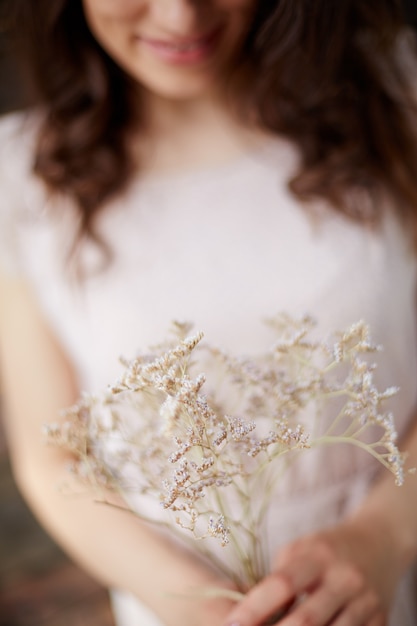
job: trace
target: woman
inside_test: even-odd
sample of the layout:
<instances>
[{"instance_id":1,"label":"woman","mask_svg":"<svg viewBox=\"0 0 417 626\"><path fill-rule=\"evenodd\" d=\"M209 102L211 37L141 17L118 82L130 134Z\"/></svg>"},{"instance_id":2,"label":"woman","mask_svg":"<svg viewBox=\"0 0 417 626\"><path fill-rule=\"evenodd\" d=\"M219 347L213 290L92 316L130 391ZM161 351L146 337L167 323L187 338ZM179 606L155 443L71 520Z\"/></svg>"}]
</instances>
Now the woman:
<instances>
[{"instance_id":1,"label":"woman","mask_svg":"<svg viewBox=\"0 0 417 626\"><path fill-rule=\"evenodd\" d=\"M416 63L395 0L340 0L334 5L324 0L56 0L15 0L16 18L37 100L29 116L12 116L1 121L1 227L0 338L2 385L12 460L17 481L42 523L70 554L112 590L119 625L212 626L216 624L258 626L298 597L304 598L279 624L410 626L416 623L409 569L417 556L417 480L411 476L400 490L389 477L375 478L375 467L351 451L325 451L318 461L290 479L273 526L271 573L237 605L225 600L190 600L186 592L192 587L231 584L193 556L120 511L95 506L89 499L64 498L55 486L66 477L63 453L43 447L41 426L75 401L82 389L97 390L114 378L117 357L161 339L171 319L191 319L215 343L237 353L256 353L268 343L259 320L280 310L313 314L324 329L342 328L363 316L386 351L379 368L381 384L400 384L403 391L393 406L410 466L417 465L415 287L417 265L412 247L417 223L416 110L407 80Z\"/></svg>"}]
</instances>

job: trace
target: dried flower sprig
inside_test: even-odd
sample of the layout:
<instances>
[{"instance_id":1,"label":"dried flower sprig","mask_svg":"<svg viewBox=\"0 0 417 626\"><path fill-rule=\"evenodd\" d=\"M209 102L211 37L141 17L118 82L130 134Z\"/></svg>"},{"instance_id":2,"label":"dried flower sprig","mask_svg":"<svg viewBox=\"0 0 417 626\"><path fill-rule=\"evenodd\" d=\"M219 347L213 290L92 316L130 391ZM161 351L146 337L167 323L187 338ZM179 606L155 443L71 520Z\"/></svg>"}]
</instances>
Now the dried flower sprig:
<instances>
[{"instance_id":1,"label":"dried flower sprig","mask_svg":"<svg viewBox=\"0 0 417 626\"><path fill-rule=\"evenodd\" d=\"M64 412L63 422L47 427L48 441L69 450L75 457L73 470L77 477L97 487L122 493L137 515L189 534L200 541L197 545L245 591L267 573L268 561L262 539L266 514L274 499L274 493L289 460L294 460L302 450L330 443L350 443L368 452L393 473L398 484L404 481L404 459L396 444L397 439L392 413L383 411L383 403L398 391L393 387L378 392L373 377L375 366L365 357L381 349L372 343L367 325L361 321L343 332L336 333L331 341L313 339L315 325L308 316L298 320L282 315L270 322L280 337L268 353L253 359L233 357L202 342L202 333L189 336L191 328L185 324L174 324L175 338L124 364L123 376L101 396L84 396L78 404ZM208 546L212 538L227 548L227 558L221 559ZM200 372L203 367L215 375L215 384L210 386ZM152 512L155 502L160 503L162 514Z\"/></svg>"}]
</instances>

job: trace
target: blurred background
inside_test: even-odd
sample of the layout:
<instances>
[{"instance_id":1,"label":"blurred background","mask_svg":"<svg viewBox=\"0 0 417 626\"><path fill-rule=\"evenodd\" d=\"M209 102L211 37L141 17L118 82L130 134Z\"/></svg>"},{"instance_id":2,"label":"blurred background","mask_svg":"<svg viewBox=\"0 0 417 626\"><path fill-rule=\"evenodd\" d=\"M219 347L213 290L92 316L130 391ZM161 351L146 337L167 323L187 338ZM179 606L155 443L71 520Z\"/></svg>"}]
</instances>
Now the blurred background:
<instances>
[{"instance_id":1,"label":"blurred background","mask_svg":"<svg viewBox=\"0 0 417 626\"><path fill-rule=\"evenodd\" d=\"M417 27L417 0L403 0L403 2L408 20L410 24L412 24L416 29Z\"/></svg>"},{"instance_id":2,"label":"blurred background","mask_svg":"<svg viewBox=\"0 0 417 626\"><path fill-rule=\"evenodd\" d=\"M71 562L40 528L20 496L14 484L7 455L5 439L0 420L0 626L97 626L113 626L106 592ZM0 0L0 115L22 107L22 92L15 67L12 45L2 24L4 16L5 0ZM417 28L417 0L404 0L406 13L410 24Z\"/></svg>"}]
</instances>

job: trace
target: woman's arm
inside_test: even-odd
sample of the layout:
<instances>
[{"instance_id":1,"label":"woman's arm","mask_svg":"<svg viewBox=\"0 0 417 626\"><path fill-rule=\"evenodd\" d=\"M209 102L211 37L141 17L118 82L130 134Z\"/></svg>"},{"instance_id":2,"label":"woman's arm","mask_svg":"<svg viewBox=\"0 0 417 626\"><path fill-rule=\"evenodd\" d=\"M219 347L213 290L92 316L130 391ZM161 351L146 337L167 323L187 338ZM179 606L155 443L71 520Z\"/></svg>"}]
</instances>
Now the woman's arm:
<instances>
[{"instance_id":1,"label":"woman's arm","mask_svg":"<svg viewBox=\"0 0 417 626\"><path fill-rule=\"evenodd\" d=\"M228 584L189 555L160 537L130 514L92 502L91 496L71 496L60 494L59 487L66 479L66 457L64 452L47 446L42 442L42 425L56 420L59 410L74 403L78 396L78 390L74 374L65 355L37 309L29 289L21 281L0 277L0 367L4 405L4 414L12 463L17 483L40 521L69 554L105 585L131 591L156 613L163 623L169 626L214 626L223 622L231 604L224 600L204 601L175 596L200 586Z\"/></svg>"},{"instance_id":2,"label":"woman's arm","mask_svg":"<svg viewBox=\"0 0 417 626\"><path fill-rule=\"evenodd\" d=\"M301 539L291 544L278 554L272 573L257 585L236 608L232 610L225 623L235 626L259 626L265 623L268 617L279 612L299 595L305 599L286 617L279 621L279 626L299 626L304 623L313 626L384 626L400 578L417 557L417 475L408 475L403 486L397 487L391 474L386 473L372 489L359 511L353 516L334 528ZM417 418L413 427L401 448L408 452L407 466L411 468L417 467Z\"/></svg>"}]
</instances>

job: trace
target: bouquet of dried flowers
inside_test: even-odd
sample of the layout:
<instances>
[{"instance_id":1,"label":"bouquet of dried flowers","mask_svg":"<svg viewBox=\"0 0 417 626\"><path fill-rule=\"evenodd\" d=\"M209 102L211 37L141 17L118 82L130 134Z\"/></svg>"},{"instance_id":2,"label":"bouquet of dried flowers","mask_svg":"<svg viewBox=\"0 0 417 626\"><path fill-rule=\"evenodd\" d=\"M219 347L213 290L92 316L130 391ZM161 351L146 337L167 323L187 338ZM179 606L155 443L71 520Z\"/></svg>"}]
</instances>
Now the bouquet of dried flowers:
<instances>
[{"instance_id":1,"label":"bouquet of dried flowers","mask_svg":"<svg viewBox=\"0 0 417 626\"><path fill-rule=\"evenodd\" d=\"M278 337L267 354L252 359L233 357L202 342L202 333L190 335L191 325L175 323L173 339L124 364L124 371L119 381L100 396L84 396L77 405L65 411L63 422L47 427L48 441L72 452L75 458L73 470L78 478L95 486L99 493L118 492L139 517L199 540L195 545L229 576L240 590L247 590L267 573L268 559L262 538L264 520L274 498L274 489L289 467L305 449L336 443L346 443L363 448L393 473L398 484L404 480L403 458L396 447L396 435L392 414L383 410L383 402L396 393L396 387L378 391L373 380L374 366L367 356L381 349L372 343L367 325L360 322L326 340L313 339L315 326L309 317L298 320L282 315L271 321ZM208 546L207 538L214 538L225 548L226 558L220 558ZM201 370L203 363L216 380L207 381ZM332 419L322 424L320 417L330 407Z\"/></svg>"}]
</instances>

